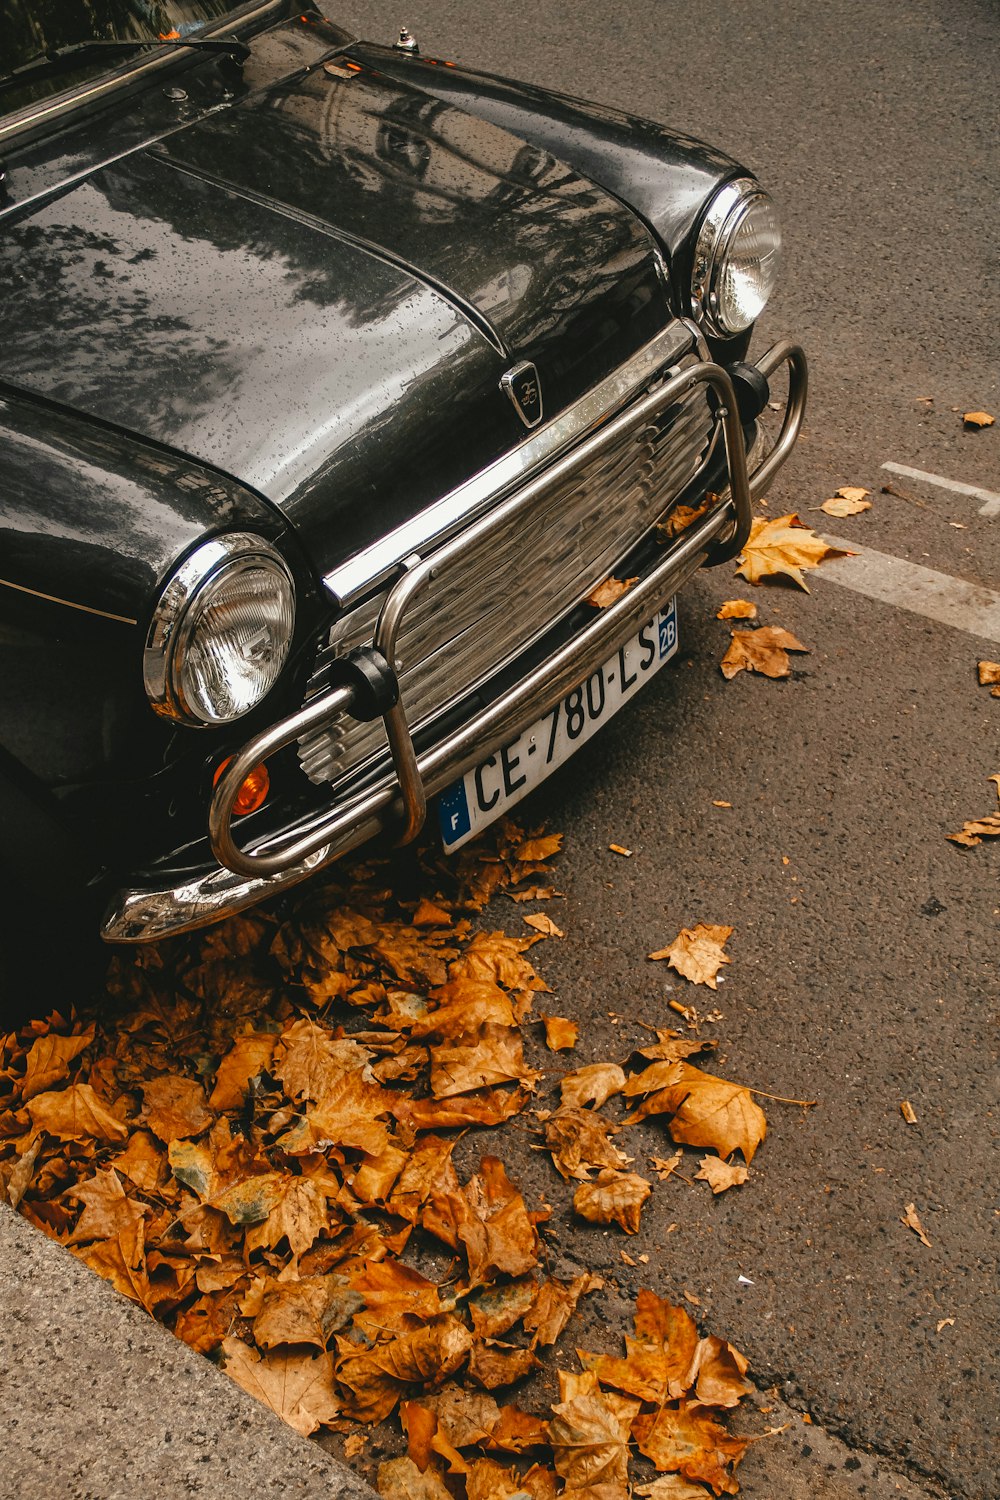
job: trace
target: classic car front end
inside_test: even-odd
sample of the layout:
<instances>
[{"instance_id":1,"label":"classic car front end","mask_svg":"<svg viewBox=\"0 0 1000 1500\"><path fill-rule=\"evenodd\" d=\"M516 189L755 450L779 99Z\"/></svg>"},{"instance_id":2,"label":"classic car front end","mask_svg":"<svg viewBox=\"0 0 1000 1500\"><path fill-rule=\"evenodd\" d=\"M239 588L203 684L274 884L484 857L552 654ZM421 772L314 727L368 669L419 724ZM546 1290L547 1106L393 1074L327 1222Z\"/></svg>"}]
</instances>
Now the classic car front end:
<instances>
[{"instance_id":1,"label":"classic car front end","mask_svg":"<svg viewBox=\"0 0 1000 1500\"><path fill-rule=\"evenodd\" d=\"M456 848L525 796L623 705L677 649L676 592L696 568L735 557L748 534L752 506L789 453L803 416L807 369L800 349L784 341L747 364L748 338L772 288L779 237L772 202L754 178L731 160L648 122L422 57L414 48L359 44L329 22L276 1L229 11L206 5L198 28L64 90L0 103L6 198L0 203L5 277L0 484L0 801L7 880L23 880L30 845L41 889L52 882L53 852L66 885L103 907L102 934L111 942L144 941L212 922L295 882L379 833L412 841L435 804L445 848ZM758 423L773 374L788 370L780 435L766 450ZM224 38L231 48L201 53L194 42Z\"/></svg>"}]
</instances>

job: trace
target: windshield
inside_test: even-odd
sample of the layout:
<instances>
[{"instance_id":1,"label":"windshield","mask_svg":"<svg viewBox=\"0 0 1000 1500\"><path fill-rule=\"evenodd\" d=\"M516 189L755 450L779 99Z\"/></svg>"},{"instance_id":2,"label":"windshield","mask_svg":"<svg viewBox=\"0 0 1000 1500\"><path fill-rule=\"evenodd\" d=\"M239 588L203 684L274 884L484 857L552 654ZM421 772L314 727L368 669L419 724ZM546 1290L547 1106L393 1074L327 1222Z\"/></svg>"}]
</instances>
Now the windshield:
<instances>
[{"instance_id":1,"label":"windshield","mask_svg":"<svg viewBox=\"0 0 1000 1500\"><path fill-rule=\"evenodd\" d=\"M49 51L94 40L134 42L183 39L198 32L207 22L216 23L238 7L232 0L0 0L0 77ZM75 70L40 79L34 76L29 84L4 95L3 110L15 109L121 64L123 57L109 52L106 57L90 57Z\"/></svg>"}]
</instances>

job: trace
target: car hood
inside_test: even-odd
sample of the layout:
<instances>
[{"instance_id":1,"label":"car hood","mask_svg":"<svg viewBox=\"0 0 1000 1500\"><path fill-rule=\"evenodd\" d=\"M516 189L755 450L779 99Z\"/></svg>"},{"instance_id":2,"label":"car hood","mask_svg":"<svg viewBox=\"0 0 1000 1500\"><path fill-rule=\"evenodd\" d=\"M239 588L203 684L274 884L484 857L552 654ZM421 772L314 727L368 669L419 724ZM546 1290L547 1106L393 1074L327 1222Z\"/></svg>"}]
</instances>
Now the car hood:
<instances>
[{"instance_id":1,"label":"car hood","mask_svg":"<svg viewBox=\"0 0 1000 1500\"><path fill-rule=\"evenodd\" d=\"M256 61L266 76L244 99L102 167L8 226L2 253L8 289L1 312L7 381L177 450L241 480L278 507L300 532L317 571L328 571L383 531L416 513L525 436L499 379L520 358L537 363L548 417L627 356L669 318L658 251L644 225L617 200L545 152L455 107L347 60L289 76L273 40Z\"/></svg>"}]
</instances>

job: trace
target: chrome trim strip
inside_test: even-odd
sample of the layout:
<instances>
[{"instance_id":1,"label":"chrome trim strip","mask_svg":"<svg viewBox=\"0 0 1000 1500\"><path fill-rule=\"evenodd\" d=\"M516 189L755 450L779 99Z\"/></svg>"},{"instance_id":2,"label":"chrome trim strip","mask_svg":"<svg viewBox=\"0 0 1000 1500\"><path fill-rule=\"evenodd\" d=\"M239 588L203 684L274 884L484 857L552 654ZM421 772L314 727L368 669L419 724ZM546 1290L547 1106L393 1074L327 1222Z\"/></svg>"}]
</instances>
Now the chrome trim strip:
<instances>
[{"instance_id":1,"label":"chrome trim strip","mask_svg":"<svg viewBox=\"0 0 1000 1500\"><path fill-rule=\"evenodd\" d=\"M45 593L16 583L12 581L0 578L0 585L4 586L43 600L55 603L103 618L133 626L139 624L136 618L123 616Z\"/></svg>"},{"instance_id":2,"label":"chrome trim strip","mask_svg":"<svg viewBox=\"0 0 1000 1500\"><path fill-rule=\"evenodd\" d=\"M156 53L143 60L133 59L91 83L58 94L40 104L26 106L0 124L0 144L18 135L34 129L86 105L96 102L149 73L159 70L182 55L180 48L172 48L165 52ZM277 13L286 8L283 0L265 0L260 5L247 9L234 20L230 15L225 23L200 32L199 37L207 40L226 36L234 26L252 24L273 12ZM197 54L197 47L191 47L191 54Z\"/></svg>"},{"instance_id":3,"label":"chrome trim strip","mask_svg":"<svg viewBox=\"0 0 1000 1500\"><path fill-rule=\"evenodd\" d=\"M501 495L584 436L664 369L692 350L692 326L676 319L622 365L566 410L512 450L417 515L328 573L322 581L338 607L345 607L367 589L385 580L406 557L447 539L460 526L477 517Z\"/></svg>"}]
</instances>

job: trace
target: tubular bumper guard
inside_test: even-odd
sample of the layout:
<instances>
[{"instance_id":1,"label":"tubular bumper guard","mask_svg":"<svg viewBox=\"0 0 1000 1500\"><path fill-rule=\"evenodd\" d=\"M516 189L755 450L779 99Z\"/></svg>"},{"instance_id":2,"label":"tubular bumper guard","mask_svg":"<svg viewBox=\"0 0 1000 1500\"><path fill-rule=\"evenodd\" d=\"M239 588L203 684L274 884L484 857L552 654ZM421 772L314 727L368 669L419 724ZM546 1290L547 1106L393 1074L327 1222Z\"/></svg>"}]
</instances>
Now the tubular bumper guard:
<instances>
[{"instance_id":1,"label":"tubular bumper guard","mask_svg":"<svg viewBox=\"0 0 1000 1500\"><path fill-rule=\"evenodd\" d=\"M615 650L700 566L720 563L739 555L750 531L753 500L764 493L792 450L804 414L807 385L806 357L799 346L781 340L755 363L766 379L785 363L789 369L789 391L780 434L765 458L749 473L733 383L724 367L703 360L670 376L428 557L410 556L387 596L376 629L373 649L346 679L253 738L233 758L217 783L209 810L209 841L221 868L179 887L122 890L107 913L102 934L110 942L140 942L199 927L253 904L271 890L295 883L397 820L400 844L413 840L425 821L427 800L548 711ZM629 433L700 382L716 392L730 484L728 503L683 532L652 571L574 637L460 727L418 755L396 687L395 650L400 623L415 597L433 581L438 568L500 522L518 514L614 437ZM238 846L232 831L233 805L245 777L260 762L344 713L360 718L383 717L395 776L247 850Z\"/></svg>"}]
</instances>

